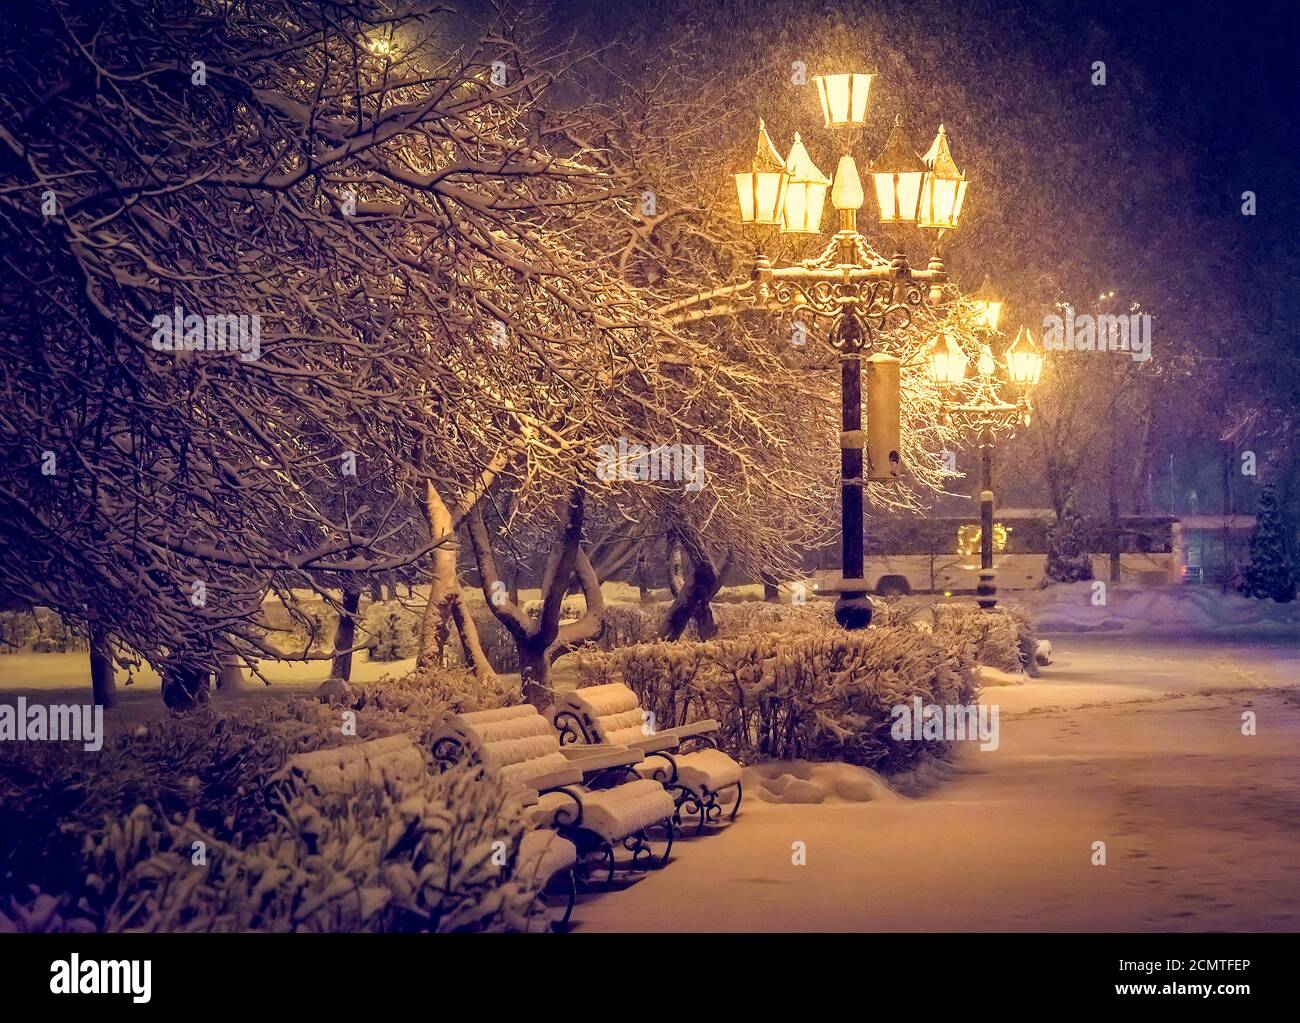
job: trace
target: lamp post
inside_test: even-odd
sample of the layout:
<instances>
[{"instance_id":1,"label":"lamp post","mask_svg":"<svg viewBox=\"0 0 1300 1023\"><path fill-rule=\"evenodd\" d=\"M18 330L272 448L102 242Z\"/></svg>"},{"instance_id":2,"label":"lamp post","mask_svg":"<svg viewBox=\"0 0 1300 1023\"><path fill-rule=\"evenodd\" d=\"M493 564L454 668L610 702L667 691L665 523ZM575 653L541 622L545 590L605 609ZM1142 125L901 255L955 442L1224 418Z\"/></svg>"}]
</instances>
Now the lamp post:
<instances>
[{"instance_id":1,"label":"lamp post","mask_svg":"<svg viewBox=\"0 0 1300 1023\"><path fill-rule=\"evenodd\" d=\"M993 531L994 493L992 483L992 450L999 435L1010 437L1021 423L1028 425L1032 410L1027 391L1039 381L1044 358L1027 327L1021 327L1014 341L1008 346L1000 363L986 340L976 361L975 381L966 380L967 359L949 333L942 333L929 352L930 374L940 387L961 395L944 404L945 420L963 432L975 438L980 454L980 571L976 602L985 610L996 607L996 576L993 565L994 540ZM985 283L983 299L977 294L972 305L989 342L995 335L1002 302L992 298ZM1003 399L1001 373L1018 395L1014 403Z\"/></svg>"},{"instance_id":2,"label":"lamp post","mask_svg":"<svg viewBox=\"0 0 1300 1023\"><path fill-rule=\"evenodd\" d=\"M762 121L752 168L735 175L741 224L757 243L750 279L667 304L659 311L677 324L751 310L796 312L828 320L827 338L841 362L841 570L835 614L844 629L866 628L873 614L864 573L864 487L867 482L896 482L904 476L900 447L900 370L919 353L901 349L900 333L918 308L943 306L948 279L940 250L944 235L958 226L968 184L953 160L943 125L925 157L918 156L908 141L901 119L897 118L881 152L869 167L882 226L892 235L893 256L886 258L858 231L858 213L866 199L853 151L864 130L873 75L857 73L814 76L825 129L836 139L841 151L833 182L826 179L812 161L800 135L796 134L788 160L782 161ZM818 256L775 267L763 249L772 236L818 234L828 186L839 229ZM914 269L907 258L903 231L920 228L935 232L931 258L924 269ZM866 364L867 431L863 431L863 360Z\"/></svg>"}]
</instances>

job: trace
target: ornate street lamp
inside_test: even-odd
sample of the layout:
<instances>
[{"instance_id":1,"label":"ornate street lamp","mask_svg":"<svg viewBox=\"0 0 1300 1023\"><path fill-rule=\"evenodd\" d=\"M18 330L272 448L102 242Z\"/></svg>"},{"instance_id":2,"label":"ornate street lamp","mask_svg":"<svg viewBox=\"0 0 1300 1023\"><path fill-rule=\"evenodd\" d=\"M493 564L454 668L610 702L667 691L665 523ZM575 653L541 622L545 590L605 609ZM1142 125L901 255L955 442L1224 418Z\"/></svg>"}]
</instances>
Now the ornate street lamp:
<instances>
[{"instance_id":1,"label":"ornate street lamp","mask_svg":"<svg viewBox=\"0 0 1300 1023\"><path fill-rule=\"evenodd\" d=\"M1044 360L1027 329L1022 327L1000 363L993 353L989 339L996 337L995 329L977 299L978 328L986 332L976 361L974 381L966 380L967 358L949 330L941 330L930 350L928 360L931 377L940 388L956 396L944 404L944 419L962 432L974 436L981 455L980 502L980 576L977 588L977 602L981 608L990 609L996 606L996 576L993 566L993 528L994 494L992 488L992 450L999 436L1010 437L1020 424L1029 424L1031 409L1027 391L1039 378ZM1008 382L1020 392L1016 401L1010 402L1002 398L998 372L1005 365Z\"/></svg>"},{"instance_id":2,"label":"ornate street lamp","mask_svg":"<svg viewBox=\"0 0 1300 1023\"><path fill-rule=\"evenodd\" d=\"M841 625L851 630L868 626L872 609L864 576L864 484L900 480L905 472L900 451L900 369L918 356L907 328L916 309L945 305L947 277L937 244L959 221L968 183L953 161L943 128L926 158L917 157L898 118L870 170L882 226L896 233L893 258L886 258L858 232L857 214L866 199L853 150L865 125L873 75L860 73L814 76L824 127L833 133L841 151L830 192L831 203L839 214L838 230L818 255L777 267L759 250L749 279L672 302L659 310L673 322L683 323L757 309L819 317L828 323L827 338L841 359L841 465L842 569L835 614ZM788 161L781 160L761 121L757 152L750 170L735 175L741 225L763 229L779 225L786 234L802 235L818 231L827 184L797 134ZM909 262L900 232L913 225L936 230L935 245L927 267L915 270ZM944 349L948 374L960 380L967 358L954 341L955 351ZM867 361L868 430L862 428L862 361Z\"/></svg>"}]
</instances>

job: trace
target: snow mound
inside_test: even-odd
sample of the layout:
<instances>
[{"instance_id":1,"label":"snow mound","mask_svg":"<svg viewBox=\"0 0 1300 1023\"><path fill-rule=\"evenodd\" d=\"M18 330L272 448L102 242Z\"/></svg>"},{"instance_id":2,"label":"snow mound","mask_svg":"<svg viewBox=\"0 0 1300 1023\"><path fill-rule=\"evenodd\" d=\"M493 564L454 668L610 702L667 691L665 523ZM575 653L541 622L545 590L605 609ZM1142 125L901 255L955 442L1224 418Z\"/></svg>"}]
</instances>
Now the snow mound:
<instances>
[{"instance_id":1,"label":"snow mound","mask_svg":"<svg viewBox=\"0 0 1300 1023\"><path fill-rule=\"evenodd\" d=\"M798 760L794 761L775 761L745 768L743 784L746 794L768 803L798 804L847 802L898 801L903 798L877 773L866 768L839 762L818 763Z\"/></svg>"},{"instance_id":2,"label":"snow mound","mask_svg":"<svg viewBox=\"0 0 1300 1023\"><path fill-rule=\"evenodd\" d=\"M1023 672L1013 673L985 665L978 665L978 677L983 688L1024 685L1028 679Z\"/></svg>"},{"instance_id":3,"label":"snow mound","mask_svg":"<svg viewBox=\"0 0 1300 1023\"><path fill-rule=\"evenodd\" d=\"M1105 591L1095 591L1093 582L1054 585L1036 593L1021 595L1021 603L1032 611L1038 632L1063 633L1114 631L1127 633L1238 630L1290 630L1300 628L1300 603L1280 604L1198 586L1143 587L1126 584L1106 584ZM1104 603L1094 604L1104 596Z\"/></svg>"}]
</instances>

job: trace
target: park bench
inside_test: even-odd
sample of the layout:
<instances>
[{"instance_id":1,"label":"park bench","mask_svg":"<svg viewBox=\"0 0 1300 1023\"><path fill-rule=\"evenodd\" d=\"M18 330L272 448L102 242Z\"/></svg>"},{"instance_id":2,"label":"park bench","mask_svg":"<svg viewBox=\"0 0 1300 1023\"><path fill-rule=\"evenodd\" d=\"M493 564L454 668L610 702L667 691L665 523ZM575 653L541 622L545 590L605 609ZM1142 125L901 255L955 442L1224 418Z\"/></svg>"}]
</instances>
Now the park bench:
<instances>
[{"instance_id":1,"label":"park bench","mask_svg":"<svg viewBox=\"0 0 1300 1023\"><path fill-rule=\"evenodd\" d=\"M735 804L728 819L735 820L743 795L741 765L718 747L714 735L720 726L713 720L704 720L661 731L654 729L652 716L643 710L635 693L623 683L617 682L577 689L559 698L551 714L563 749L570 749L577 745L627 747L641 752L645 759L636 768L641 776L658 781L674 795L678 815L698 813L697 835L709 824L720 820L726 798L734 792Z\"/></svg>"},{"instance_id":2,"label":"park bench","mask_svg":"<svg viewBox=\"0 0 1300 1023\"><path fill-rule=\"evenodd\" d=\"M553 829L573 843L586 878L591 874L590 854L599 853L608 865L606 884L612 884L616 866L616 848L620 845L631 854L630 866L636 869L653 864L660 867L667 863L674 837L675 802L671 794L656 780L641 777L635 769L644 754L624 747L610 747L604 750L562 750L557 736L546 719L531 704L456 715L436 734L432 750L435 763L444 767L469 761L527 796L534 826ZM648 831L662 827L668 846L659 858L652 855Z\"/></svg>"}]
</instances>

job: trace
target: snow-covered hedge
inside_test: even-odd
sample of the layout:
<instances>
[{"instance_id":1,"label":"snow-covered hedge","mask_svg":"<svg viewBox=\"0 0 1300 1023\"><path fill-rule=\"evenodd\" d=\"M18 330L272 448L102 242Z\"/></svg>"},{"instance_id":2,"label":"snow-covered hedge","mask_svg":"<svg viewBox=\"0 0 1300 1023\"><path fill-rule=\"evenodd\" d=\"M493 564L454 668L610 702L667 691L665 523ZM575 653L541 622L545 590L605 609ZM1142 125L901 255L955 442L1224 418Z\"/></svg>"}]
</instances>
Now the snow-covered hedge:
<instances>
[{"instance_id":1,"label":"snow-covered hedge","mask_svg":"<svg viewBox=\"0 0 1300 1023\"><path fill-rule=\"evenodd\" d=\"M1036 675L1036 644L1032 620L1023 609L1010 605L1002 605L988 611L970 603L939 604L931 608L933 633L949 635L969 644L973 658L978 663L1010 672L1025 670Z\"/></svg>"},{"instance_id":2,"label":"snow-covered hedge","mask_svg":"<svg viewBox=\"0 0 1300 1023\"><path fill-rule=\"evenodd\" d=\"M900 768L923 753L931 744L895 741L890 734L891 708L919 696L924 703L967 704L975 698L977 683L967 643L954 637L928 634L910 627L885 627L853 633L830 629L793 634L765 633L706 643L652 643L605 652L586 649L575 655L582 686L621 680L633 689L662 728L711 717L721 722L720 744L745 760L761 758L843 760L889 770Z\"/></svg>"},{"instance_id":3,"label":"snow-covered hedge","mask_svg":"<svg viewBox=\"0 0 1300 1023\"><path fill-rule=\"evenodd\" d=\"M227 929L257 924L272 929L318 929L343 920L351 927L519 926L531 895L510 885L508 871L485 881L461 867L420 875L430 857L448 857L465 864L478 855L471 837L491 832L513 843L513 818L503 817L488 785L462 796L438 786L406 794L377 790L340 807L313 795L284 813L266 784L290 755L402 732L427 751L432 732L457 710L500 705L516 694L482 690L468 673L435 672L350 687L339 703L284 698L229 713L212 707L110 739L98 753L73 744L0 743L0 929L94 929L141 926ZM394 885L392 898L376 910L371 893L363 904L346 895L382 882ZM140 897L167 923L137 920L129 906ZM207 843L207 873L189 864L193 840ZM365 840L364 850L339 860L348 834ZM343 712L354 714L357 737L342 734ZM416 817L410 817L407 797L423 801ZM443 902L434 900L450 879L455 882ZM169 871L183 859L185 871L153 875L164 867ZM287 867L271 871L270 861L287 857ZM421 879L417 889L407 889L412 870ZM178 828L202 836L180 841ZM319 914L302 908L319 898ZM398 842L377 851L370 842ZM472 905L474 892L486 902L477 909ZM444 842L439 827L457 836ZM109 860L117 874L105 874Z\"/></svg>"}]
</instances>

